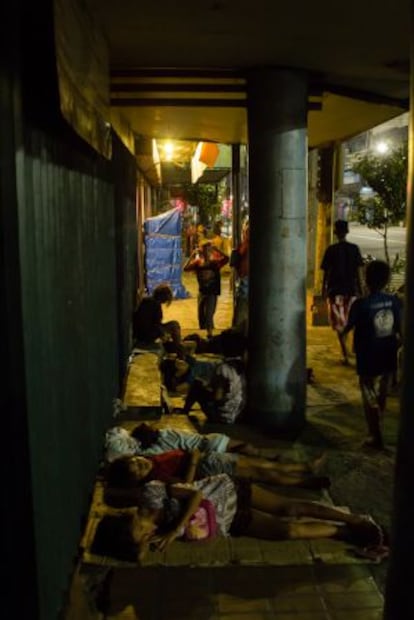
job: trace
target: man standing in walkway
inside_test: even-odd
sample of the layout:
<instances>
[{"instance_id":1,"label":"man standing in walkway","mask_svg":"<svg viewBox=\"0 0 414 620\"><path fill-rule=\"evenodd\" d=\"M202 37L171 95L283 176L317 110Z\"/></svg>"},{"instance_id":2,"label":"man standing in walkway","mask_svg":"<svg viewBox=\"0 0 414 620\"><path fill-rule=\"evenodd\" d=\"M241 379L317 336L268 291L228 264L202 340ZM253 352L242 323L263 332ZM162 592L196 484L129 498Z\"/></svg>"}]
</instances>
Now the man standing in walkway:
<instances>
[{"instance_id":1,"label":"man standing in walkway","mask_svg":"<svg viewBox=\"0 0 414 620\"><path fill-rule=\"evenodd\" d=\"M337 334L343 358L343 364L349 365L348 352L345 337L342 332L347 323L350 306L356 298L362 294L362 285L363 279L362 275L363 261L359 247L355 244L346 241L346 236L349 231L348 222L344 220L337 220L334 225L334 232L339 242L330 245L326 250L320 267L324 272L322 293L328 304L329 319L332 327Z\"/></svg>"},{"instance_id":2,"label":"man standing in walkway","mask_svg":"<svg viewBox=\"0 0 414 620\"><path fill-rule=\"evenodd\" d=\"M192 254L183 267L184 271L194 271L197 277L199 290L198 297L198 311L199 329L207 329L207 337L213 336L214 321L213 321L217 303L217 299L221 292L221 281L220 270L229 260L227 256L217 248L213 246L210 240L206 239L200 243L198 248Z\"/></svg>"}]
</instances>

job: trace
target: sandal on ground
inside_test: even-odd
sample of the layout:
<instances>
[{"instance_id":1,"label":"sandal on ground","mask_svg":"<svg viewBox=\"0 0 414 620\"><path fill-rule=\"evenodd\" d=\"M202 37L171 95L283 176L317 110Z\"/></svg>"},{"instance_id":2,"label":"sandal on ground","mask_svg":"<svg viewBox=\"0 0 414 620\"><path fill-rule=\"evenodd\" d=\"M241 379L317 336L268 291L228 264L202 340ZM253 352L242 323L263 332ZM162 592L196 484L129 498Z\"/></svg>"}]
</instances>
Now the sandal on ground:
<instances>
[{"instance_id":1,"label":"sandal on ground","mask_svg":"<svg viewBox=\"0 0 414 620\"><path fill-rule=\"evenodd\" d=\"M367 516L360 523L349 526L346 538L347 541L363 549L365 548L388 547L389 538L385 529L374 521L371 517Z\"/></svg>"},{"instance_id":2,"label":"sandal on ground","mask_svg":"<svg viewBox=\"0 0 414 620\"><path fill-rule=\"evenodd\" d=\"M370 546L363 548L356 547L353 551L353 553L356 557L369 560L378 563L385 559L389 557L390 550L388 546L383 546L378 545L374 546Z\"/></svg>"},{"instance_id":3,"label":"sandal on ground","mask_svg":"<svg viewBox=\"0 0 414 620\"><path fill-rule=\"evenodd\" d=\"M362 521L356 525L352 525L350 528L349 542L363 549L379 547L389 547L389 537L388 533L383 526L375 522L373 518L368 515L363 521Z\"/></svg>"}]
</instances>

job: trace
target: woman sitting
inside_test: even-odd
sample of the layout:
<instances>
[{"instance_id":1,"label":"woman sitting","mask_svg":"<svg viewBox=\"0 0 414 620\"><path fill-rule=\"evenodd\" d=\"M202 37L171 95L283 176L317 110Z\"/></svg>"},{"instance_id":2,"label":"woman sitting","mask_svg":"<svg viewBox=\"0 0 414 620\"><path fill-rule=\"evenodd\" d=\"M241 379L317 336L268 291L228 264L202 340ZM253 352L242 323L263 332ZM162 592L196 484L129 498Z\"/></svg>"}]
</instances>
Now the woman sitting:
<instances>
[{"instance_id":1,"label":"woman sitting","mask_svg":"<svg viewBox=\"0 0 414 620\"><path fill-rule=\"evenodd\" d=\"M381 527L364 515L352 514L315 502L285 497L272 490L268 490L246 480L234 479L226 474L220 474L187 484L168 484L155 480L143 485L137 498L137 509L119 516L106 515L99 524L92 548L93 552L133 561L141 560L148 549L163 551L176 539L190 540L211 538L215 536L244 536L272 540L335 538L366 548L372 546L384 548L384 533Z\"/></svg>"},{"instance_id":2,"label":"woman sitting","mask_svg":"<svg viewBox=\"0 0 414 620\"><path fill-rule=\"evenodd\" d=\"M149 457L136 456L120 457L108 465L105 477L106 481L105 502L118 507L132 505L137 502L137 491L145 481L158 480L168 483L175 482L189 482L209 476L223 473L240 478L273 485L296 486L306 488L319 489L329 487L330 483L329 478L315 475L322 462L323 457L309 463L284 463L272 461L263 458L227 453L210 453L204 454L197 450L186 452L182 450L176 450Z\"/></svg>"}]
</instances>

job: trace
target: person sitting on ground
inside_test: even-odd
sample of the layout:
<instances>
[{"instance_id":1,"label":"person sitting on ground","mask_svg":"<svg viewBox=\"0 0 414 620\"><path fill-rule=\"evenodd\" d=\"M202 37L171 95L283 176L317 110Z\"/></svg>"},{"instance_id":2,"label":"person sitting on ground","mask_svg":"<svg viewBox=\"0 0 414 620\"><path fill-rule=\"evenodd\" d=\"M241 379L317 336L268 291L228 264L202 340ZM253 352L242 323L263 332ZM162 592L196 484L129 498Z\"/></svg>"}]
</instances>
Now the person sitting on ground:
<instances>
[{"instance_id":1,"label":"person sitting on ground","mask_svg":"<svg viewBox=\"0 0 414 620\"><path fill-rule=\"evenodd\" d=\"M192 355L187 355L183 358L179 358L175 353L169 353L160 361L160 368L163 384L170 393L187 394L190 387L193 382L198 379L206 383L210 383L215 372L215 367L222 361L219 359L207 360L198 358Z\"/></svg>"},{"instance_id":2,"label":"person sitting on ground","mask_svg":"<svg viewBox=\"0 0 414 620\"><path fill-rule=\"evenodd\" d=\"M329 477L316 475L323 461L323 456L306 463L281 463L258 457L247 456L234 453L213 453L203 454L197 449L191 452L176 450L153 456L130 456L118 458L107 466L105 474L106 487L105 500L109 505L120 507L134 505L137 498L136 492L142 484L151 480L158 480L169 483L176 482L189 482L209 476L223 473L260 483L316 489L328 488L330 484Z\"/></svg>"},{"instance_id":3,"label":"person sitting on ground","mask_svg":"<svg viewBox=\"0 0 414 620\"><path fill-rule=\"evenodd\" d=\"M401 303L395 295L385 293L384 289L389 282L390 274L390 268L388 264L382 261L377 260L368 264L366 270L366 283L368 290L368 295L355 301L351 308L347 324L343 330L343 335L354 329L354 343L357 367L365 417L369 434L364 446L382 450L384 447L381 429L381 422L385 408L388 389L393 375L397 369L397 356L401 331Z\"/></svg>"},{"instance_id":4,"label":"person sitting on ground","mask_svg":"<svg viewBox=\"0 0 414 620\"><path fill-rule=\"evenodd\" d=\"M247 334L248 314L248 301L249 279L249 247L250 243L249 239L250 235L249 222L246 222L242 231L242 239L238 247L233 250L231 257L230 266L234 268L234 272L236 276L235 298L234 311L232 325L241 329Z\"/></svg>"},{"instance_id":5,"label":"person sitting on ground","mask_svg":"<svg viewBox=\"0 0 414 620\"><path fill-rule=\"evenodd\" d=\"M225 357L243 357L247 350L247 338L245 335L243 326L235 328L231 328L224 330L219 334L215 335L208 339L203 339L198 333L190 334L184 338L184 342L189 341L196 342L195 353L210 353L224 356Z\"/></svg>"},{"instance_id":6,"label":"person sitting on ground","mask_svg":"<svg viewBox=\"0 0 414 620\"><path fill-rule=\"evenodd\" d=\"M190 384L183 408L174 410L175 413L181 412L184 414L189 415L194 404L198 403L210 423L219 423L232 424L240 417L244 410L246 399L246 385L244 369L244 364L240 358L227 358L215 367L213 375L208 383L200 379L193 380Z\"/></svg>"},{"instance_id":7,"label":"person sitting on ground","mask_svg":"<svg viewBox=\"0 0 414 620\"><path fill-rule=\"evenodd\" d=\"M345 512L320 503L287 497L246 480L234 478L226 474L220 474L186 484L168 484L155 480L141 486L136 509L130 509L130 514L106 515L98 525L92 547L92 552L131 561L141 561L148 550L164 551L176 539L197 540L222 536L246 536L270 540L282 540L334 538L364 547L373 546L385 549L385 531L367 516Z\"/></svg>"},{"instance_id":8,"label":"person sitting on ground","mask_svg":"<svg viewBox=\"0 0 414 620\"><path fill-rule=\"evenodd\" d=\"M146 423L141 423L134 428L131 433L125 428L118 426L113 427L107 431L105 438L105 459L108 463L122 456L142 455L147 456L161 454L173 450L179 449L190 452L197 449L204 453L214 452L218 453L233 452L255 456L262 454L259 448L241 440L232 439L227 435L220 433L201 434L196 432L182 431L169 428L157 429Z\"/></svg>"},{"instance_id":9,"label":"person sitting on ground","mask_svg":"<svg viewBox=\"0 0 414 620\"><path fill-rule=\"evenodd\" d=\"M134 313L132 323L134 344L142 344L146 345L153 344L157 339L165 340L170 338L174 344L177 350L181 353L182 349L181 340L181 329L178 321L170 321L163 324L162 304L169 306L173 299L173 293L171 287L167 284L159 284L153 291L152 295L143 298Z\"/></svg>"}]
</instances>

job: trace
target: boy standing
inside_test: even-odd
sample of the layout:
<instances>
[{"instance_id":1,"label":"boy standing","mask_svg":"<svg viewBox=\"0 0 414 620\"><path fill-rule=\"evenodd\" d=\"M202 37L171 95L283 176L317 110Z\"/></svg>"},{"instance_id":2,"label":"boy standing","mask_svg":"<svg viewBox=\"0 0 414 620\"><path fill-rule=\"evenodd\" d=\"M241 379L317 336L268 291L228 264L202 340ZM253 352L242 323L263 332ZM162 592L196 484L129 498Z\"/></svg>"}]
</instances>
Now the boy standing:
<instances>
[{"instance_id":1,"label":"boy standing","mask_svg":"<svg viewBox=\"0 0 414 620\"><path fill-rule=\"evenodd\" d=\"M204 240L199 248L194 251L183 267L184 271L194 271L197 276L199 292L198 297L198 311L199 329L207 329L207 336L212 337L214 325L213 319L217 303L217 298L221 292L221 281L220 270L229 260L227 256L212 244L210 240Z\"/></svg>"},{"instance_id":2,"label":"boy standing","mask_svg":"<svg viewBox=\"0 0 414 620\"><path fill-rule=\"evenodd\" d=\"M380 450L384 448L380 422L385 408L388 387L393 374L397 367L397 354L399 339L401 332L401 306L397 296L382 292L390 279L390 269L388 264L382 261L373 261L366 267L366 283L368 290L368 296L355 300L351 307L347 324L343 330L344 335L354 328L354 341L358 374L365 417L369 434L364 446Z\"/></svg>"}]
</instances>

